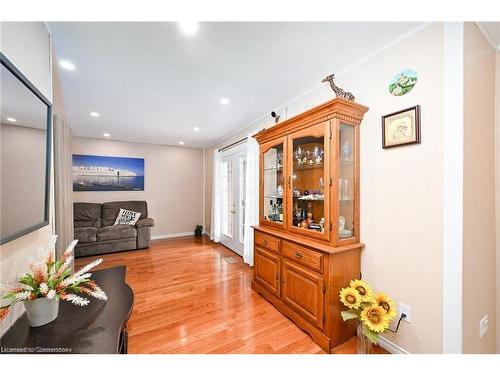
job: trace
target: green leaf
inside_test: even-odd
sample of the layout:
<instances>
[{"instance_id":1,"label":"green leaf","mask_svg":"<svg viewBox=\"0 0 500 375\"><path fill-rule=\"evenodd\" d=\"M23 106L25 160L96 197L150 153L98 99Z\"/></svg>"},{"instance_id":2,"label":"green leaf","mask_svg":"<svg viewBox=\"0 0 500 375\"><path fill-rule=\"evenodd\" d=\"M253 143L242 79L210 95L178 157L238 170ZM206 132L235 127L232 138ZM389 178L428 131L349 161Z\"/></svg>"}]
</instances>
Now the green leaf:
<instances>
[{"instance_id":1,"label":"green leaf","mask_svg":"<svg viewBox=\"0 0 500 375\"><path fill-rule=\"evenodd\" d=\"M379 343L378 342L378 338L379 334L373 331L372 331L364 325L363 326L363 331L366 336L369 340L375 344Z\"/></svg>"},{"instance_id":2,"label":"green leaf","mask_svg":"<svg viewBox=\"0 0 500 375\"><path fill-rule=\"evenodd\" d=\"M351 309L346 311L341 311L341 315L344 321L346 321L351 319L355 319L359 318L359 316L357 312L355 310Z\"/></svg>"},{"instance_id":3,"label":"green leaf","mask_svg":"<svg viewBox=\"0 0 500 375\"><path fill-rule=\"evenodd\" d=\"M54 286L59 284L60 283L69 276L69 275L71 271L69 268L62 272L62 273L60 277L55 280L54 281Z\"/></svg>"},{"instance_id":4,"label":"green leaf","mask_svg":"<svg viewBox=\"0 0 500 375\"><path fill-rule=\"evenodd\" d=\"M37 288L37 283L33 280L32 276L33 275L27 274L20 279L19 280L20 283L27 285L33 288Z\"/></svg>"},{"instance_id":5,"label":"green leaf","mask_svg":"<svg viewBox=\"0 0 500 375\"><path fill-rule=\"evenodd\" d=\"M15 297L15 293L11 292L10 292L4 296L3 295L3 299L13 299Z\"/></svg>"}]
</instances>

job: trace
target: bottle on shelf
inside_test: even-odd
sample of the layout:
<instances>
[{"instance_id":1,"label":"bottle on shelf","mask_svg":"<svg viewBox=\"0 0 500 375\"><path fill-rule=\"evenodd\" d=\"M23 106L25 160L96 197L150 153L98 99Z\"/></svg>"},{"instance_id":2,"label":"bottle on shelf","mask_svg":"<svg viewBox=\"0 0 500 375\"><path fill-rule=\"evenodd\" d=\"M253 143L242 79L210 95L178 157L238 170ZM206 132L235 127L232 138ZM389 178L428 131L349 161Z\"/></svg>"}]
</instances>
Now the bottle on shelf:
<instances>
[{"instance_id":1,"label":"bottle on shelf","mask_svg":"<svg viewBox=\"0 0 500 375\"><path fill-rule=\"evenodd\" d=\"M273 221L273 200L270 200L270 203L268 215L268 219L271 221Z\"/></svg>"}]
</instances>

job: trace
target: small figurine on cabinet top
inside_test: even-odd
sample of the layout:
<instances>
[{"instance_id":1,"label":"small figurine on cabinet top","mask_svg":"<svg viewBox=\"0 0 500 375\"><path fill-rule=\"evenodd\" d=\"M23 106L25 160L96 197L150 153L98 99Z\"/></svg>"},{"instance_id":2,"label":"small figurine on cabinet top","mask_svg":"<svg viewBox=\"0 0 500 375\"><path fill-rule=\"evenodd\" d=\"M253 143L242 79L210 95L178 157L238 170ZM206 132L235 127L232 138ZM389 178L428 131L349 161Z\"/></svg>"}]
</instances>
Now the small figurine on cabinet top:
<instances>
[{"instance_id":1,"label":"small figurine on cabinet top","mask_svg":"<svg viewBox=\"0 0 500 375\"><path fill-rule=\"evenodd\" d=\"M349 92L344 91L344 90L336 85L333 80L334 80L335 76L336 75L332 74L323 79L322 82L327 82L329 83L331 88L334 92L336 96L336 97L352 101L356 100L353 94Z\"/></svg>"}]
</instances>

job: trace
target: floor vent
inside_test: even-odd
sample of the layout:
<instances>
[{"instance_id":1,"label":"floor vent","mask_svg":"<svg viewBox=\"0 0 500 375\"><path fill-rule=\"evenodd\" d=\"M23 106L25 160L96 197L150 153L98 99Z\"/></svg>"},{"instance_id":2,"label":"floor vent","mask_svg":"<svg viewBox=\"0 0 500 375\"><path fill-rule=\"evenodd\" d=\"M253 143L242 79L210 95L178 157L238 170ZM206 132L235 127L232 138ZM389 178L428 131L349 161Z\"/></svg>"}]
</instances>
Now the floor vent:
<instances>
[{"instance_id":1,"label":"floor vent","mask_svg":"<svg viewBox=\"0 0 500 375\"><path fill-rule=\"evenodd\" d=\"M229 263L233 264L237 262L237 259L234 257L224 257L223 259Z\"/></svg>"}]
</instances>

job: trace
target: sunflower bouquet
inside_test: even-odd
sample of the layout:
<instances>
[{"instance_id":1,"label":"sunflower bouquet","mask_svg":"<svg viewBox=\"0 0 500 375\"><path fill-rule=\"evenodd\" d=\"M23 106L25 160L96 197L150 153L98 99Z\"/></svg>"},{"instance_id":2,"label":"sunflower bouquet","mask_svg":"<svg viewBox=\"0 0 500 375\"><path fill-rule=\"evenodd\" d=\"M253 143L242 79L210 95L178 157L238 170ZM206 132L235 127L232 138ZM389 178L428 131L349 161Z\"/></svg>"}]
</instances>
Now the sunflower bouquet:
<instances>
[{"instance_id":1,"label":"sunflower bouquet","mask_svg":"<svg viewBox=\"0 0 500 375\"><path fill-rule=\"evenodd\" d=\"M379 334L384 332L388 328L391 321L397 316L397 312L394 301L387 295L383 293L374 294L372 289L367 283L356 279L351 281L349 286L340 290L340 300L350 310L342 311L341 314L344 321L355 319L363 325L363 332L370 341L377 344Z\"/></svg>"}]
</instances>

